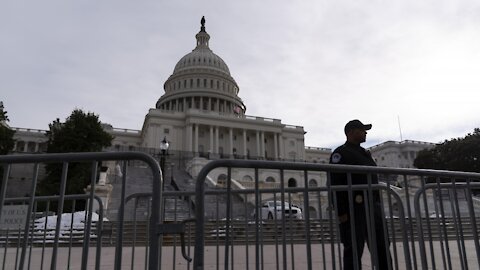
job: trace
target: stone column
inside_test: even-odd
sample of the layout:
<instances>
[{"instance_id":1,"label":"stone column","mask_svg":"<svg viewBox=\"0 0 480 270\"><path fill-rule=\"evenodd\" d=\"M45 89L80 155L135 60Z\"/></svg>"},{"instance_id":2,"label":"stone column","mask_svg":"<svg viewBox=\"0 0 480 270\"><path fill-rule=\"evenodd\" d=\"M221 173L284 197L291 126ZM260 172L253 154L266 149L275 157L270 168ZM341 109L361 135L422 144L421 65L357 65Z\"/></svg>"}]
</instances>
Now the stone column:
<instances>
[{"instance_id":1,"label":"stone column","mask_svg":"<svg viewBox=\"0 0 480 270\"><path fill-rule=\"evenodd\" d=\"M244 159L247 159L247 143L246 136L247 138L246 132L245 128L244 130L243 128L243 151Z\"/></svg>"},{"instance_id":2,"label":"stone column","mask_svg":"<svg viewBox=\"0 0 480 270\"><path fill-rule=\"evenodd\" d=\"M260 141L261 149L261 157L264 158L265 158L265 134L262 130L261 135L261 143Z\"/></svg>"},{"instance_id":3,"label":"stone column","mask_svg":"<svg viewBox=\"0 0 480 270\"><path fill-rule=\"evenodd\" d=\"M192 138L193 130L192 124L189 124L187 127L186 137L186 141L187 151L192 152L193 152L192 142Z\"/></svg>"},{"instance_id":4,"label":"stone column","mask_svg":"<svg viewBox=\"0 0 480 270\"><path fill-rule=\"evenodd\" d=\"M280 155L280 159L284 159L285 158L284 147L284 142L283 137L280 133L279 138L279 145Z\"/></svg>"},{"instance_id":5,"label":"stone column","mask_svg":"<svg viewBox=\"0 0 480 270\"><path fill-rule=\"evenodd\" d=\"M233 128L229 128L229 154L232 159L233 156Z\"/></svg>"},{"instance_id":6,"label":"stone column","mask_svg":"<svg viewBox=\"0 0 480 270\"><path fill-rule=\"evenodd\" d=\"M274 156L275 160L278 159L278 133L274 133Z\"/></svg>"},{"instance_id":7,"label":"stone column","mask_svg":"<svg viewBox=\"0 0 480 270\"><path fill-rule=\"evenodd\" d=\"M195 124L195 128L194 145L194 149L195 153L198 153L199 147L198 148L199 142L199 124Z\"/></svg>"},{"instance_id":8,"label":"stone column","mask_svg":"<svg viewBox=\"0 0 480 270\"><path fill-rule=\"evenodd\" d=\"M214 126L210 125L210 133L209 131L210 135L210 143L208 152L210 153L214 152L214 144L213 146L214 140L214 134L213 127Z\"/></svg>"},{"instance_id":9,"label":"stone column","mask_svg":"<svg viewBox=\"0 0 480 270\"><path fill-rule=\"evenodd\" d=\"M215 128L215 153L218 154L219 152L219 128L217 125Z\"/></svg>"},{"instance_id":10,"label":"stone column","mask_svg":"<svg viewBox=\"0 0 480 270\"><path fill-rule=\"evenodd\" d=\"M259 131L256 131L256 140L257 148L256 153L258 158L259 157L261 156L260 151L261 151L260 146L260 136Z\"/></svg>"}]
</instances>

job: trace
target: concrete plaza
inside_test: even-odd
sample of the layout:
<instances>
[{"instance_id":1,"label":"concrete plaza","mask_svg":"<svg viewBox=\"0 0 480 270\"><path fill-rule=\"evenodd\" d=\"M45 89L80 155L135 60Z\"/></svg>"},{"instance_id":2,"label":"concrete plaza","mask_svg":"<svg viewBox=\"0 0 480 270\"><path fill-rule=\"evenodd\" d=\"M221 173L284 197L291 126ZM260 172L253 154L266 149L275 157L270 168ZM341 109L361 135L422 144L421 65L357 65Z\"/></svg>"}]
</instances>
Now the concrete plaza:
<instances>
[{"instance_id":1,"label":"concrete plaza","mask_svg":"<svg viewBox=\"0 0 480 270\"><path fill-rule=\"evenodd\" d=\"M287 243L285 260L282 254L284 250L283 246L267 245L261 246L258 254L259 262L259 269L308 269L306 245L300 244L291 245ZM205 246L205 260L204 269L225 269L225 259L228 255L228 269L257 269L256 257L256 249L254 245L247 246L233 246L226 256L224 246ZM450 262L452 269L478 269L479 265L477 251L473 241L465 241L465 258L468 266L462 266L457 243L452 241L449 244L449 256L442 257L442 243L433 241L432 246L427 242L427 257L428 269L449 269ZM339 269L339 253L342 247L338 245L329 245L313 244L311 248L311 269ZM52 247L44 248L36 247L31 249L27 249L25 269L50 269L52 254ZM147 260L145 247L132 247L124 246L122 254L122 269L146 269L145 265ZM82 247L69 248L61 247L58 252L56 269L81 269L82 253ZM161 259L162 269L193 269L182 256L180 247L167 246L162 249ZM17 269L20 257L20 251L15 248L6 248L1 256L3 269ZM115 247L103 247L101 250L100 269L114 269L115 261ZM394 264L392 269L408 269L406 264L402 245L397 243L395 247L391 246L392 256ZM88 258L87 269L95 269L96 248L92 247L88 251ZM362 259L362 269L372 269L370 256L367 248ZM417 244L415 250L417 265L418 269L423 269L419 254L420 250ZM187 252L193 258L193 247L187 248ZM435 267L431 259L430 250L432 250L435 258ZM443 245L445 252L445 243Z\"/></svg>"}]
</instances>

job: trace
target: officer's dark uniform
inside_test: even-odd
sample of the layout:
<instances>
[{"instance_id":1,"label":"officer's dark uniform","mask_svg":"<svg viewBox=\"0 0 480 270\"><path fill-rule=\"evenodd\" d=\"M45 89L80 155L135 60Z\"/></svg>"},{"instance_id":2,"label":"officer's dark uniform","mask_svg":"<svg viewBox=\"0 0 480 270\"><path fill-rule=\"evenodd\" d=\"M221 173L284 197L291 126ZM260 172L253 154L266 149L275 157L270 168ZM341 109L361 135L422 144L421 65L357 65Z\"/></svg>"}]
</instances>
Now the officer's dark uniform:
<instances>
[{"instance_id":1,"label":"officer's dark uniform","mask_svg":"<svg viewBox=\"0 0 480 270\"><path fill-rule=\"evenodd\" d=\"M349 208L349 200L348 191L336 191L336 210L340 220L340 235L344 248L344 269L354 269L354 263L352 239L350 223L351 215ZM368 242L369 240L367 226L367 214L364 206L369 203L368 192L365 190L352 191L353 205L353 209L357 251L357 258L359 269L361 269L361 258L366 241L372 253L372 249ZM359 145L347 142L345 144L335 149L330 158L330 163L335 164L341 164L371 166L377 166L369 152ZM373 209L374 213L375 236L377 244L377 248L379 264L378 270L388 269L388 261L390 257L388 250L389 242L384 240L383 218L381 207L380 199L378 191L373 191L373 206L368 209ZM348 185L347 173L331 173L331 185ZM351 185L368 184L368 178L367 174L352 174L351 179ZM370 178L372 184L378 184L378 177L373 173Z\"/></svg>"}]
</instances>

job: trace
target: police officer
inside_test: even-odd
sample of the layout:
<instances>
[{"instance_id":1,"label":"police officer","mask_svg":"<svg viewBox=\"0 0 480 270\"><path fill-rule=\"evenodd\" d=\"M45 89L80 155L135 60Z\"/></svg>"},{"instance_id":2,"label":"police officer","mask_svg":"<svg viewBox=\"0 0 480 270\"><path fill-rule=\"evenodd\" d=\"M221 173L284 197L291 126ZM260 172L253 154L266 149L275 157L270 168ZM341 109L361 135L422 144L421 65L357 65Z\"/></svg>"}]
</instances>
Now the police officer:
<instances>
[{"instance_id":1,"label":"police officer","mask_svg":"<svg viewBox=\"0 0 480 270\"><path fill-rule=\"evenodd\" d=\"M378 191L356 190L352 190L353 208L351 213L350 208L350 200L348 191L344 190L335 192L336 205L336 211L338 215L341 241L344 247L344 254L343 261L345 270L354 269L356 259L359 269L361 269L361 259L366 241L372 254L375 249L369 244L370 239L376 239L376 257L378 261L374 259L374 264L378 270L388 269L388 260L390 260L390 255L388 250L389 244L384 236L383 217ZM371 130L372 124L364 124L358 120L351 120L345 126L344 131L347 139L346 143L335 149L330 158L330 164L341 164L371 166L376 166L375 162L371 156L370 152L359 145L366 141L367 130ZM357 185L368 184L369 180L373 184L378 184L378 177L374 174L351 174L351 185ZM348 186L348 178L347 173L331 173L331 186L339 185ZM354 247L352 241L352 234L351 221L353 221L355 233ZM368 194L373 194L373 205L369 205ZM368 210L373 211L374 219L370 220L370 213L366 211L366 205ZM373 228L368 229L368 224L373 225ZM354 248L356 251L356 258L354 258Z\"/></svg>"}]
</instances>

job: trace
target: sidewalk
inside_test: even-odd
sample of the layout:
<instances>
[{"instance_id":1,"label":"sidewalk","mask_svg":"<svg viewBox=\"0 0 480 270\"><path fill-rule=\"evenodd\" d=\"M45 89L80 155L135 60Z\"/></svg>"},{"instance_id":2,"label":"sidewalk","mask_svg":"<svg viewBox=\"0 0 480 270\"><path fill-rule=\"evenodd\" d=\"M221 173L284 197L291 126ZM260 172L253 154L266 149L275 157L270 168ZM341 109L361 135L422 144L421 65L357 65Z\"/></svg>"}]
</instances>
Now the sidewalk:
<instances>
[{"instance_id":1,"label":"sidewalk","mask_svg":"<svg viewBox=\"0 0 480 270\"><path fill-rule=\"evenodd\" d=\"M284 269L284 261L287 269L308 269L306 245L288 245L286 247L286 259L282 257L284 247L271 245L263 246L259 253L259 269L280 269ZM312 269L339 269L339 246L335 245L333 253L330 245L315 244L311 246L312 262ZM256 259L255 246L234 246L229 253L229 269L256 269ZM123 247L122 269L145 269L146 257L146 247ZM81 247L75 247L70 250L63 246L59 251L57 258L57 269L80 269L82 254ZM169 246L162 249L162 269L192 269L192 264L188 268L188 264L181 254L181 249ZM205 262L204 269L225 269L225 249L221 246L206 246L205 251ZM27 264L30 255L30 265L25 269L42 269L41 264L43 260L43 269L50 269L52 248L45 248L42 261L42 248L35 247L31 251L27 250ZM440 242L434 242L432 248L435 255L435 268L430 258L430 247L427 242L427 255L428 269L448 269L449 267L444 267ZM100 269L114 269L115 247L102 247ZM479 265L478 258L473 241L467 241L465 249L467 253L466 257L469 269L478 269ZM6 254L0 254L1 266L5 257L5 269L16 269L15 263L20 257L15 248L8 248ZM397 243L396 248L397 256L391 255L394 262L393 269L407 269L402 246ZM462 269L456 242L449 242L450 254L452 269ZM87 269L95 269L95 248L91 247L89 251L89 257ZM362 261L362 269L371 269L371 263L368 249L366 249ZM417 269L423 269L419 255L420 251L417 244L416 251ZM193 246L188 252L193 259ZM446 257L444 262L448 265L448 261ZM335 263L331 260L335 257ZM397 261L395 264L395 256Z\"/></svg>"}]
</instances>

